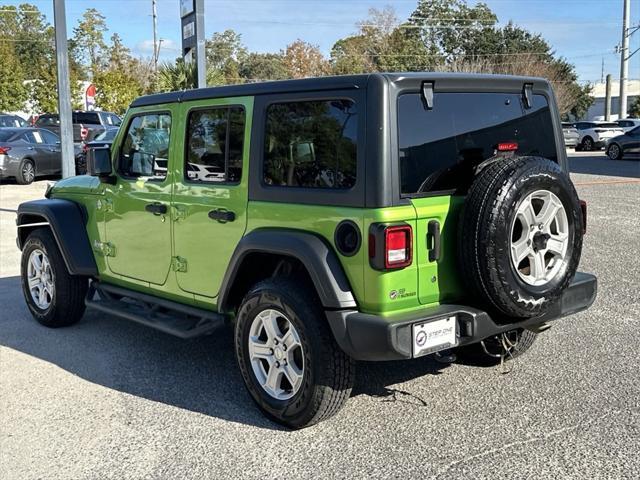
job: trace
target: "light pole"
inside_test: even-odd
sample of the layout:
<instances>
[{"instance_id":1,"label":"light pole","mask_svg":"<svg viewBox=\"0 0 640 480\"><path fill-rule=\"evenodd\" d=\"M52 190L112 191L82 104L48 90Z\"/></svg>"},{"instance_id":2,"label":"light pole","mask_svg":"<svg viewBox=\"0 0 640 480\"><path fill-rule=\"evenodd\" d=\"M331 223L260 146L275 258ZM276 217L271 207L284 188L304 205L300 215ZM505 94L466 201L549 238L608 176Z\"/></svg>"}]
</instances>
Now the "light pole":
<instances>
[{"instance_id":1,"label":"light pole","mask_svg":"<svg viewBox=\"0 0 640 480\"><path fill-rule=\"evenodd\" d=\"M619 120L627 117L627 87L629 52L629 38L630 34L629 30L630 20L630 0L623 0L624 5L623 10L623 26L622 33L621 56L620 90L619 93Z\"/></svg>"},{"instance_id":2,"label":"light pole","mask_svg":"<svg viewBox=\"0 0 640 480\"><path fill-rule=\"evenodd\" d=\"M65 0L54 0L54 23L56 52L57 74L58 104L58 109L60 125L60 130L62 165L62 177L67 178L76 174L75 169L72 114L71 105L67 36L65 5Z\"/></svg>"}]
</instances>

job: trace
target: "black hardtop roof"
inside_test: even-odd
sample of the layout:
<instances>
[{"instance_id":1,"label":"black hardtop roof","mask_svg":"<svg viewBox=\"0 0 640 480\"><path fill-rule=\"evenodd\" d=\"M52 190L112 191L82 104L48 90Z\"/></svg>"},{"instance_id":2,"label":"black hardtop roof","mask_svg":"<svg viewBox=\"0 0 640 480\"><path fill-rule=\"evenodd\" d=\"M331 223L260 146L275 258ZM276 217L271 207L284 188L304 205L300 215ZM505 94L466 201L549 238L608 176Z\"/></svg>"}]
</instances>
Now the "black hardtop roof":
<instances>
[{"instance_id":1,"label":"black hardtop roof","mask_svg":"<svg viewBox=\"0 0 640 480\"><path fill-rule=\"evenodd\" d=\"M429 80L436 82L444 80L453 80L458 85L468 82L487 82L491 81L501 83L541 83L548 84L545 79L534 77L519 77L502 75L438 72L411 72L409 73L378 73L323 77L252 83L187 90L149 95L140 97L133 101L130 107L138 107L206 99L298 92L365 88L370 81L374 80L393 83L401 83L406 81Z\"/></svg>"}]
</instances>

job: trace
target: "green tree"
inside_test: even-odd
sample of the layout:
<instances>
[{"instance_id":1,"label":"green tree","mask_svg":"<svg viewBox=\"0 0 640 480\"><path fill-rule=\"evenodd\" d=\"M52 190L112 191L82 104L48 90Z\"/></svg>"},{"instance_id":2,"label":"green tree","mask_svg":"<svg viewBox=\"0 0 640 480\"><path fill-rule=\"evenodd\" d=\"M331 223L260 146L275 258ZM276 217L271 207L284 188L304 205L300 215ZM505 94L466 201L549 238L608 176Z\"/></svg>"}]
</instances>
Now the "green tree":
<instances>
[{"instance_id":1,"label":"green tree","mask_svg":"<svg viewBox=\"0 0 640 480\"><path fill-rule=\"evenodd\" d=\"M279 80L287 78L287 70L284 64L281 54L265 53L249 53L243 60L239 67L239 75L245 81L251 82L269 80Z\"/></svg>"},{"instance_id":2,"label":"green tree","mask_svg":"<svg viewBox=\"0 0 640 480\"><path fill-rule=\"evenodd\" d=\"M634 101L630 106L628 110L628 114L629 118L640 118L640 96L637 96Z\"/></svg>"},{"instance_id":3,"label":"green tree","mask_svg":"<svg viewBox=\"0 0 640 480\"><path fill-rule=\"evenodd\" d=\"M134 99L138 97L142 92L142 87L138 80L128 73L123 69L107 69L96 73L94 77L94 83L96 86L96 103L101 109L114 112L119 114L123 114Z\"/></svg>"},{"instance_id":4,"label":"green tree","mask_svg":"<svg viewBox=\"0 0 640 480\"><path fill-rule=\"evenodd\" d=\"M323 76L329 73L330 69L329 63L324 57L318 46L310 44L299 39L288 45L282 54L283 62L288 74L288 78L302 78Z\"/></svg>"},{"instance_id":5,"label":"green tree","mask_svg":"<svg viewBox=\"0 0 640 480\"><path fill-rule=\"evenodd\" d=\"M94 76L104 64L103 54L107 47L104 38L104 34L107 30L106 19L99 11L94 8L89 8L83 14L77 25L73 30L73 36L70 43L71 49L77 60L87 66Z\"/></svg>"},{"instance_id":6,"label":"green tree","mask_svg":"<svg viewBox=\"0 0 640 480\"><path fill-rule=\"evenodd\" d=\"M247 50L242 42L241 35L230 29L223 31L214 33L211 39L206 41L205 47L207 63L208 67L217 72L222 72L226 83L231 84L242 82L239 71L241 63L244 61L247 55Z\"/></svg>"},{"instance_id":7,"label":"green tree","mask_svg":"<svg viewBox=\"0 0 640 480\"><path fill-rule=\"evenodd\" d=\"M156 89L161 92L179 91L183 90L196 88L197 84L197 72L195 62L185 63L182 58L178 58L175 63L166 62L159 68ZM220 71L210 67L207 72L207 85L211 86L225 84L225 79L224 74Z\"/></svg>"},{"instance_id":8,"label":"green tree","mask_svg":"<svg viewBox=\"0 0 640 480\"><path fill-rule=\"evenodd\" d=\"M27 99L27 90L23 83L24 73L14 48L10 43L0 40L0 58L2 58L3 68L4 72L11 72L7 74L0 75L0 111L17 111L22 110Z\"/></svg>"}]
</instances>

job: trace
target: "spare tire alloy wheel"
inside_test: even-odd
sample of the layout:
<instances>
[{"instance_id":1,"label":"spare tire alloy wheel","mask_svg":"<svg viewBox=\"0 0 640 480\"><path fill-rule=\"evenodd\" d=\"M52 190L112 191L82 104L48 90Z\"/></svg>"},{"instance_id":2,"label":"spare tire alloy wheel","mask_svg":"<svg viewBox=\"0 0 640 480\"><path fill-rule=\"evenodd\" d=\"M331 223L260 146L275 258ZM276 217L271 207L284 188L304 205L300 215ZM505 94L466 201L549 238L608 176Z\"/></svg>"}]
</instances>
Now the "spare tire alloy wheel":
<instances>
[{"instance_id":1,"label":"spare tire alloy wheel","mask_svg":"<svg viewBox=\"0 0 640 480\"><path fill-rule=\"evenodd\" d=\"M538 286L544 285L554 278L562 268L566 266L569 237L569 226L566 212L562 203L556 195L546 190L538 190L525 197L517 209L511 228L511 257L513 265L521 279L529 285Z\"/></svg>"},{"instance_id":2,"label":"spare tire alloy wheel","mask_svg":"<svg viewBox=\"0 0 640 480\"><path fill-rule=\"evenodd\" d=\"M497 161L483 169L476 177L468 193L460 219L459 251L460 269L465 273L463 280L473 295L479 307L488 310L498 322L509 323L518 318L528 318L544 314L563 293L573 279L579 263L582 245L582 214L577 194L570 180L557 163L545 158L530 156Z\"/></svg>"},{"instance_id":3,"label":"spare tire alloy wheel","mask_svg":"<svg viewBox=\"0 0 640 480\"><path fill-rule=\"evenodd\" d=\"M253 372L264 391L273 398L277 400L288 400L296 394L302 384L304 369L304 356L302 346L298 332L290 321L283 313L273 309L268 309L259 313L254 319L251 325L248 341L248 349Z\"/></svg>"},{"instance_id":4,"label":"spare tire alloy wheel","mask_svg":"<svg viewBox=\"0 0 640 480\"><path fill-rule=\"evenodd\" d=\"M54 299L55 291L54 275L48 258L45 252L39 249L35 249L31 253L29 257L27 269L27 279L29 292L34 303L40 310L45 311L50 307Z\"/></svg>"}]
</instances>

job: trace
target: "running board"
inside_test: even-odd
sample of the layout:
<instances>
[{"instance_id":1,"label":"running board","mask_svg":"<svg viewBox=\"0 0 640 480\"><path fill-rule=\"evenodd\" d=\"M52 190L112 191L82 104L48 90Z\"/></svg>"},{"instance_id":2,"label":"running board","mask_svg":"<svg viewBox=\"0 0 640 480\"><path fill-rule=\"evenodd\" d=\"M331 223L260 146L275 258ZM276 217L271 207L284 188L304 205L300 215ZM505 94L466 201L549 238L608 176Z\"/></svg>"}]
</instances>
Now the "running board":
<instances>
[{"instance_id":1,"label":"running board","mask_svg":"<svg viewBox=\"0 0 640 480\"><path fill-rule=\"evenodd\" d=\"M193 307L112 285L92 280L85 301L87 307L150 327L168 334L185 339L190 339L210 334L225 324L225 317L218 313Z\"/></svg>"}]
</instances>

